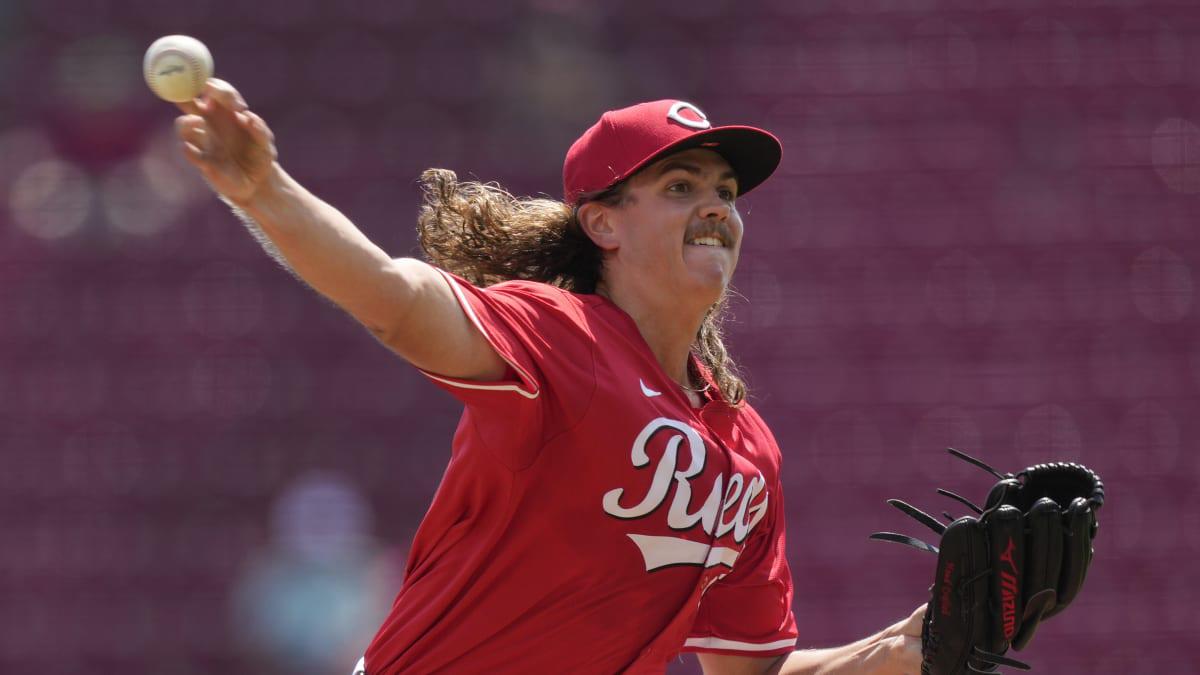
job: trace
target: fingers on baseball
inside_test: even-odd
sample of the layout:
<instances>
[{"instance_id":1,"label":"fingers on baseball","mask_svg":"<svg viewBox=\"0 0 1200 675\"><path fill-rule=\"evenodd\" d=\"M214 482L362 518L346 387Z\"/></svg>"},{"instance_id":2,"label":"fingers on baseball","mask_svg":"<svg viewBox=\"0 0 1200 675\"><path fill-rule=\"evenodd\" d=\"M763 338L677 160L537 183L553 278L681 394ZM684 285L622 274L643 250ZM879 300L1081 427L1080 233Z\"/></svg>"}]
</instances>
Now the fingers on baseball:
<instances>
[{"instance_id":1,"label":"fingers on baseball","mask_svg":"<svg viewBox=\"0 0 1200 675\"><path fill-rule=\"evenodd\" d=\"M237 113L237 120L243 127L249 131L255 140L264 145L273 145L275 138L273 133L262 118L252 111L247 110Z\"/></svg>"},{"instance_id":2,"label":"fingers on baseball","mask_svg":"<svg viewBox=\"0 0 1200 675\"><path fill-rule=\"evenodd\" d=\"M181 111L188 115L200 115L200 111L194 99L189 101L179 102L175 103Z\"/></svg>"},{"instance_id":3,"label":"fingers on baseball","mask_svg":"<svg viewBox=\"0 0 1200 675\"><path fill-rule=\"evenodd\" d=\"M190 163L200 169L206 169L208 165L206 158L206 154L202 149L187 141L182 141L181 146L185 159Z\"/></svg>"},{"instance_id":4,"label":"fingers on baseball","mask_svg":"<svg viewBox=\"0 0 1200 675\"><path fill-rule=\"evenodd\" d=\"M209 141L209 133L206 122L203 118L197 115L186 115L177 117L175 125L176 133L180 140L193 146L200 150L207 149Z\"/></svg>"},{"instance_id":5,"label":"fingers on baseball","mask_svg":"<svg viewBox=\"0 0 1200 675\"><path fill-rule=\"evenodd\" d=\"M217 104L233 112L245 111L248 107L243 97L232 85L225 81L217 78L211 78L206 81L205 87L201 95L202 101L208 105Z\"/></svg>"}]
</instances>

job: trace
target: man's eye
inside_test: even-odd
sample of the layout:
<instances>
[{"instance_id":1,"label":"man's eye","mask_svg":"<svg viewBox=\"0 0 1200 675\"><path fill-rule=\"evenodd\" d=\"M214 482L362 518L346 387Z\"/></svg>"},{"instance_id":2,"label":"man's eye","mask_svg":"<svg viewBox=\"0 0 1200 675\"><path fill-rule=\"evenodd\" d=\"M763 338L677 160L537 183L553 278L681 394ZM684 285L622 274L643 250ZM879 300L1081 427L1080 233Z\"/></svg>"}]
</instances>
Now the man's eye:
<instances>
[{"instance_id":1,"label":"man's eye","mask_svg":"<svg viewBox=\"0 0 1200 675\"><path fill-rule=\"evenodd\" d=\"M675 192L686 193L690 191L690 184L683 182L676 182L678 183L673 183L668 186L668 190Z\"/></svg>"},{"instance_id":2,"label":"man's eye","mask_svg":"<svg viewBox=\"0 0 1200 675\"><path fill-rule=\"evenodd\" d=\"M726 188L720 188L719 193L720 197L724 200L731 201L735 200L736 196L735 192L733 190Z\"/></svg>"}]
</instances>

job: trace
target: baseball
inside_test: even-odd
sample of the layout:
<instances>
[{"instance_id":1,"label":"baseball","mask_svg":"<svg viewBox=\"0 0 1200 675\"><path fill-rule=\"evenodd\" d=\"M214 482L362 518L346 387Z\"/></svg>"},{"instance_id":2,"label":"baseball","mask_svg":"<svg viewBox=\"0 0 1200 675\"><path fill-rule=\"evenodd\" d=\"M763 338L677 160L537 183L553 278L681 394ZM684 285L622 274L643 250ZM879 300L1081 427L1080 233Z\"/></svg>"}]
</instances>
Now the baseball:
<instances>
[{"instance_id":1,"label":"baseball","mask_svg":"<svg viewBox=\"0 0 1200 675\"><path fill-rule=\"evenodd\" d=\"M200 94L206 82L213 72L213 59L207 47L197 39L183 35L169 35L156 40L146 51L143 63L144 78L148 86L159 98L176 103L191 100Z\"/></svg>"}]
</instances>

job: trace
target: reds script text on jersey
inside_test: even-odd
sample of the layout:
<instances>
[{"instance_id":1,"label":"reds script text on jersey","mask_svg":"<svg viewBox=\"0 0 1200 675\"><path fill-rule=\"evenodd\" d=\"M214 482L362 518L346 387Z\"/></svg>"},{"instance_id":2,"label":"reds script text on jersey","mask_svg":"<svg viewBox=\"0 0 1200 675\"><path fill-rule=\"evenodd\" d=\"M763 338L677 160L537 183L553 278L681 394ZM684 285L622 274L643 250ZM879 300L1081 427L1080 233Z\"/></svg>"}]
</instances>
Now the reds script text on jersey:
<instances>
[{"instance_id":1,"label":"reds script text on jersey","mask_svg":"<svg viewBox=\"0 0 1200 675\"><path fill-rule=\"evenodd\" d=\"M391 612L365 654L367 675L402 673L660 673L680 650L761 656L789 653L796 643L791 576L785 557L784 518L779 479L780 453L772 434L748 404L734 410L718 401L715 386L699 410L661 368L631 317L600 295L573 294L541 283L513 281L482 289L444 273L466 313L510 366L509 378L485 383L428 375L465 404L445 476L411 547L404 583Z\"/></svg>"}]
</instances>

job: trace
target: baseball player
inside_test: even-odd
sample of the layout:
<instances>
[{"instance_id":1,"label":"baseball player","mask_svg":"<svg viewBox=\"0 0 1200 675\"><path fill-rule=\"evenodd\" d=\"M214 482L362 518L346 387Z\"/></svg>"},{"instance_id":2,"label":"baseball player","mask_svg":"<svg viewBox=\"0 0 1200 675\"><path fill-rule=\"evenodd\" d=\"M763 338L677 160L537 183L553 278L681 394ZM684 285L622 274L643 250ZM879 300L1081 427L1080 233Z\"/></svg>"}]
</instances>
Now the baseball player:
<instances>
[{"instance_id":1,"label":"baseball player","mask_svg":"<svg viewBox=\"0 0 1200 675\"><path fill-rule=\"evenodd\" d=\"M444 479L412 544L403 588L357 669L370 675L404 673L661 673L680 651L697 652L705 673L917 673L921 609L879 633L840 648L797 651L777 442L746 399L717 331L721 303L735 268L744 231L736 200L766 179L781 160L777 138L751 126L713 126L699 107L667 99L607 112L572 145L563 164L564 201L518 199L492 186L460 182L446 170L425 172L426 202L420 217L421 242L433 263L388 257L339 212L299 186L278 164L271 131L228 83L212 79L201 99L185 104L176 125L184 153L273 253L303 280L346 310L388 347L465 405Z\"/></svg>"}]
</instances>

